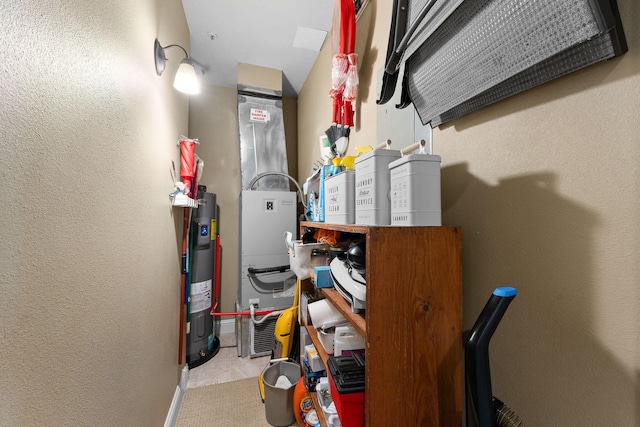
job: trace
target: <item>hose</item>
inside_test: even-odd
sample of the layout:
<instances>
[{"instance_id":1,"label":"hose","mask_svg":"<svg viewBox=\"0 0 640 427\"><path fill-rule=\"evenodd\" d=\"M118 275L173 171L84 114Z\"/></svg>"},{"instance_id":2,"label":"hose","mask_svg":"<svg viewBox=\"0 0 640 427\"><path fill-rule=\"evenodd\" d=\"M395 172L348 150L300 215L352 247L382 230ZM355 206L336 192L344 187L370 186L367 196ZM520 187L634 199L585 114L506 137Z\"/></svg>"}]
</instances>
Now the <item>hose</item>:
<instances>
[{"instance_id":1,"label":"hose","mask_svg":"<svg viewBox=\"0 0 640 427\"><path fill-rule=\"evenodd\" d=\"M253 178L248 185L249 190L253 190L253 187L257 181L261 179L266 176L275 175L283 176L288 178L294 183L297 188L298 192L301 202L306 210L307 206L304 200L303 192L302 192L301 188L298 183L294 178L287 174L282 172L277 172L268 172L262 173Z\"/></svg>"},{"instance_id":2,"label":"hose","mask_svg":"<svg viewBox=\"0 0 640 427\"><path fill-rule=\"evenodd\" d=\"M251 319L254 324L258 325L262 323L267 320L267 319L276 315L278 315L279 316L282 312L282 310L274 311L270 312L265 315L260 319L259 320L255 319L255 307L252 303L250 306Z\"/></svg>"}]
</instances>

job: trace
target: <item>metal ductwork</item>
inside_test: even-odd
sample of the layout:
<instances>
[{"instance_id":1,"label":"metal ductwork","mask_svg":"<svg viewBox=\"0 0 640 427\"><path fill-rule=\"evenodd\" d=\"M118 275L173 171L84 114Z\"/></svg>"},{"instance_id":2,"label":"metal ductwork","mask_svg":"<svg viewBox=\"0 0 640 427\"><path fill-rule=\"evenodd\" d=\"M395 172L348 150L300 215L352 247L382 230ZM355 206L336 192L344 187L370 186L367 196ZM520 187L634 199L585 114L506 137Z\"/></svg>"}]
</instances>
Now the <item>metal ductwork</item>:
<instances>
[{"instance_id":1,"label":"metal ductwork","mask_svg":"<svg viewBox=\"0 0 640 427\"><path fill-rule=\"evenodd\" d=\"M241 183L243 190L289 191L289 181L286 177L274 175L263 178L252 189L249 185L256 176L267 172L277 172L288 173L287 158L284 127L283 105L281 92L269 89L238 85L238 112L240 141Z\"/></svg>"},{"instance_id":2,"label":"metal ductwork","mask_svg":"<svg viewBox=\"0 0 640 427\"><path fill-rule=\"evenodd\" d=\"M380 104L391 98L400 65L405 62L402 107L413 103L424 125L429 123L434 127L516 94L595 63L618 56L628 50L615 0L395 0L384 78Z\"/></svg>"}]
</instances>

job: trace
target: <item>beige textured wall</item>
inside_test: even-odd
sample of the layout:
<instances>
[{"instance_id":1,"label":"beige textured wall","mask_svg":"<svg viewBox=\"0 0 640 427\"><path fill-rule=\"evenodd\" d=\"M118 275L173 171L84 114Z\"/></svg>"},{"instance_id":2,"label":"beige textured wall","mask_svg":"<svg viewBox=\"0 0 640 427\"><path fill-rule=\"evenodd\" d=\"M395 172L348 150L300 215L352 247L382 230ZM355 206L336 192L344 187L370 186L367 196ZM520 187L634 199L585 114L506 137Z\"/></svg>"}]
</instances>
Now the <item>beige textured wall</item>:
<instances>
[{"instance_id":1,"label":"beige textured wall","mask_svg":"<svg viewBox=\"0 0 640 427\"><path fill-rule=\"evenodd\" d=\"M282 91L282 78L283 74L281 70L280 70L243 63L238 63L238 77L237 81L239 85L246 85L261 88L270 89L276 91Z\"/></svg>"},{"instance_id":2,"label":"beige textured wall","mask_svg":"<svg viewBox=\"0 0 640 427\"><path fill-rule=\"evenodd\" d=\"M0 34L0 175L3 189L0 193L0 425L5 426L158 426L164 423L182 369L177 360L179 291L179 242L181 212L170 207L168 195L173 186L169 173L171 160L178 161L177 138L188 131L188 98L172 89L172 77L179 61L179 52L168 51L169 62L165 76L156 76L151 48L157 36L163 44L178 43L188 48L189 34L180 0L159 0L92 2L55 0L50 2L2 2Z\"/></svg>"},{"instance_id":3,"label":"beige textured wall","mask_svg":"<svg viewBox=\"0 0 640 427\"><path fill-rule=\"evenodd\" d=\"M520 290L491 342L491 356L494 393L517 411L527 426L640 426L640 267L640 202L640 59L639 30L640 6L632 0L617 0L630 50L623 57L596 65L477 112L433 132L434 151L442 157L442 182L443 224L463 227L464 328L470 328L495 286L514 285ZM330 55L326 45L299 97L299 175L306 176L317 153L317 134L328 126L330 109L326 96L330 81ZM385 55L390 15L390 2L373 1L367 13L375 13L376 19L359 28L358 37L372 39L369 51L360 54L365 75L380 68ZM354 141L370 138L376 127L375 100L378 82L365 82L360 89L359 124Z\"/></svg>"},{"instance_id":4,"label":"beige textured wall","mask_svg":"<svg viewBox=\"0 0 640 427\"><path fill-rule=\"evenodd\" d=\"M241 186L240 168L239 127L237 115L237 89L204 84L202 94L191 98L189 112L189 134L201 142L196 151L205 164L201 183L207 186L207 191L216 194L219 211L218 225L222 248L221 255L220 303L222 312L234 312L239 282L240 254L239 239L240 221L239 201ZM283 107L289 174L295 177L297 153L296 144L297 121L296 102L295 98L283 97Z\"/></svg>"}]
</instances>

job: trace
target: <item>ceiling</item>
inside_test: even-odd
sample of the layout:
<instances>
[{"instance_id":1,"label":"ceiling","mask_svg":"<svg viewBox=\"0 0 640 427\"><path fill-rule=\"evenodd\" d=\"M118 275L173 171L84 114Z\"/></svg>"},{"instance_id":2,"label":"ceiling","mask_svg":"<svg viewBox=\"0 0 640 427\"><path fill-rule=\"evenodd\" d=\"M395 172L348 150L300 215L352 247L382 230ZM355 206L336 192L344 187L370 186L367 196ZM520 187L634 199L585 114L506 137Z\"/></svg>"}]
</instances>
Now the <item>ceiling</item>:
<instances>
[{"instance_id":1,"label":"ceiling","mask_svg":"<svg viewBox=\"0 0 640 427\"><path fill-rule=\"evenodd\" d=\"M299 92L331 27L335 0L182 0L190 32L190 57L205 69L204 79L212 85L237 88L237 63L243 63L277 69L283 71L283 95L296 97Z\"/></svg>"}]
</instances>

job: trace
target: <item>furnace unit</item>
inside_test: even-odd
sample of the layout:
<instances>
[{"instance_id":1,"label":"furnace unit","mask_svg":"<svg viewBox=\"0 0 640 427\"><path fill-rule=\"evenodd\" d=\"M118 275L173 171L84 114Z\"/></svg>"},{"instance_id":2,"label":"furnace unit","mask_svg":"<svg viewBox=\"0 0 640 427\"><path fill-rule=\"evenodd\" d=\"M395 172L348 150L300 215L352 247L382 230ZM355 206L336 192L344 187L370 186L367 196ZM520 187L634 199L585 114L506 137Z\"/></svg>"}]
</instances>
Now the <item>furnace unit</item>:
<instances>
[{"instance_id":1,"label":"furnace unit","mask_svg":"<svg viewBox=\"0 0 640 427\"><path fill-rule=\"evenodd\" d=\"M237 312L242 313L236 317L236 332L238 355L256 357L270 354L275 342L274 332L277 315L262 317L258 315L252 317L246 314L253 308L258 311L279 310L291 307L295 290L296 277L289 269L288 253L284 240L284 233L288 231L297 234L297 203L296 194L290 191L281 92L277 90L238 85L238 112L240 143L240 164L242 193L240 199L240 276L236 306Z\"/></svg>"},{"instance_id":2,"label":"furnace unit","mask_svg":"<svg viewBox=\"0 0 640 427\"><path fill-rule=\"evenodd\" d=\"M251 311L251 305L257 311L286 309L292 306L295 289L296 276L289 268L288 252L284 239L284 232L296 232L297 201L295 192L281 191L252 191L244 190L241 195L241 250L240 283L236 308L241 312ZM238 355L255 357L270 354L274 344L274 329L277 316L272 317L258 324L252 320L250 316L243 316L237 320ZM253 316L259 320L261 316Z\"/></svg>"}]
</instances>

